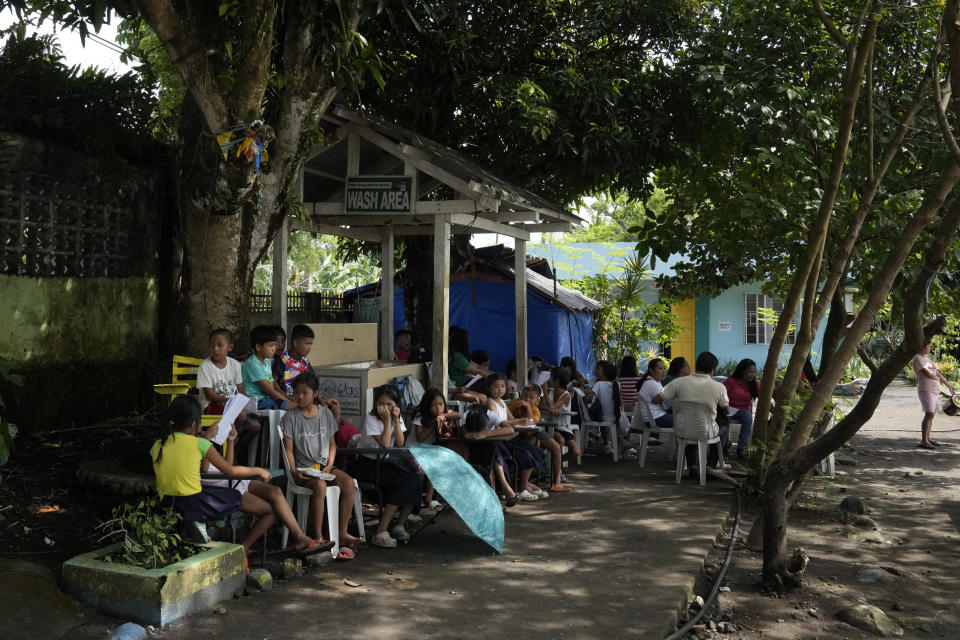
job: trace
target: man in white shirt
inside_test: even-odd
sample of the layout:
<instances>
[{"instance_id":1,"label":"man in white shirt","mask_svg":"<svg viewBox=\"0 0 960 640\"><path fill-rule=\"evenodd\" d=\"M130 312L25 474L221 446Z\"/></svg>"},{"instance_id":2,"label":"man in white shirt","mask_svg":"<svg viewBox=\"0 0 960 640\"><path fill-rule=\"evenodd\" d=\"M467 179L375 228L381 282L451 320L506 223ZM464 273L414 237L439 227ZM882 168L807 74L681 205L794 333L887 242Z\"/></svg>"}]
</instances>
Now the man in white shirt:
<instances>
[{"instance_id":1,"label":"man in white shirt","mask_svg":"<svg viewBox=\"0 0 960 640\"><path fill-rule=\"evenodd\" d=\"M718 410L725 415L729 412L729 404L726 387L712 378L718 364L717 356L707 351L698 355L695 365L695 372L689 376L677 378L667 384L659 394L652 399L653 403L661 404L665 401L676 400L694 402L704 405L710 409L715 421ZM708 466L716 468L719 461L719 447L728 447L728 438L729 424L719 426L720 443L709 449L708 456ZM688 445L685 452L691 475L698 464L696 445Z\"/></svg>"}]
</instances>

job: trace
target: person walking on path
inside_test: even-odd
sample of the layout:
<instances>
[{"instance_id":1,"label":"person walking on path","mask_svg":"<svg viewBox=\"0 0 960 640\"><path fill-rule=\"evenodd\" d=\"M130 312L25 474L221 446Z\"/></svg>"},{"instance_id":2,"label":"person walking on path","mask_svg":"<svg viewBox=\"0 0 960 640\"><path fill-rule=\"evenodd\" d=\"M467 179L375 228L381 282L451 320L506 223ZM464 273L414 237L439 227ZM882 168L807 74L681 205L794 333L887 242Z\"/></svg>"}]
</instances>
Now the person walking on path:
<instances>
[{"instance_id":1,"label":"person walking on path","mask_svg":"<svg viewBox=\"0 0 960 640\"><path fill-rule=\"evenodd\" d=\"M917 388L918 394L924 414L921 425L921 442L918 446L925 449L933 449L941 444L930 437L934 417L939 405L940 383L945 384L950 390L953 395L957 391L937 369L935 363L928 357L932 346L928 341L912 359L912 365L917 382Z\"/></svg>"}]
</instances>

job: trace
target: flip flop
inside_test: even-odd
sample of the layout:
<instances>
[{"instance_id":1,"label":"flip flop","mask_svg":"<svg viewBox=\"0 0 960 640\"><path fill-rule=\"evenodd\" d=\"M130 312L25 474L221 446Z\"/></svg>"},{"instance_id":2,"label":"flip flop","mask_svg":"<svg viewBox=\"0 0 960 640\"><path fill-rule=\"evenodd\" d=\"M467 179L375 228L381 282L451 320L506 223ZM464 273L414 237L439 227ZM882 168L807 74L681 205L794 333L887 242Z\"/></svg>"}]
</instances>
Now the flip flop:
<instances>
[{"instance_id":1,"label":"flip flop","mask_svg":"<svg viewBox=\"0 0 960 640\"><path fill-rule=\"evenodd\" d=\"M335 546L334 542L327 540L312 540L305 548L295 551L293 555L300 556L306 556L330 550Z\"/></svg>"},{"instance_id":2,"label":"flip flop","mask_svg":"<svg viewBox=\"0 0 960 640\"><path fill-rule=\"evenodd\" d=\"M568 487L566 487L562 485L552 485L549 491L552 492L568 492L572 491L572 489Z\"/></svg>"},{"instance_id":3,"label":"flip flop","mask_svg":"<svg viewBox=\"0 0 960 640\"><path fill-rule=\"evenodd\" d=\"M938 441L932 439L928 441L930 442L929 443L934 446L937 447L941 446L941 443Z\"/></svg>"},{"instance_id":4,"label":"flip flop","mask_svg":"<svg viewBox=\"0 0 960 640\"><path fill-rule=\"evenodd\" d=\"M355 552L349 547L344 546L340 548L338 553L336 557L337 560L352 560L355 556Z\"/></svg>"},{"instance_id":5,"label":"flip flop","mask_svg":"<svg viewBox=\"0 0 960 640\"><path fill-rule=\"evenodd\" d=\"M931 450L935 449L935 446L931 444L922 442L917 445L920 448Z\"/></svg>"}]
</instances>

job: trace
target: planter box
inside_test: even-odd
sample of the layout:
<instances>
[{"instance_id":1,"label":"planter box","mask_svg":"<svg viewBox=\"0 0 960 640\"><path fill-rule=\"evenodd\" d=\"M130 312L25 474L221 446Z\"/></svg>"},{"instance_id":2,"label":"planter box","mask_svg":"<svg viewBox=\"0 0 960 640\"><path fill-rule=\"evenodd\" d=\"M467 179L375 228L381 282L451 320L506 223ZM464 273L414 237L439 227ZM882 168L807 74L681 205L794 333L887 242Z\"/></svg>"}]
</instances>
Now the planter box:
<instances>
[{"instance_id":1,"label":"planter box","mask_svg":"<svg viewBox=\"0 0 960 640\"><path fill-rule=\"evenodd\" d=\"M242 546L223 542L213 542L203 545L206 550L180 562L159 569L143 569L127 565L102 561L101 557L120 546L118 544L72 558L64 563L61 588L81 601L94 606L98 611L145 625L163 626L181 617L207 608L220 601L232 598L236 592L242 591L245 583L244 552Z\"/></svg>"}]
</instances>

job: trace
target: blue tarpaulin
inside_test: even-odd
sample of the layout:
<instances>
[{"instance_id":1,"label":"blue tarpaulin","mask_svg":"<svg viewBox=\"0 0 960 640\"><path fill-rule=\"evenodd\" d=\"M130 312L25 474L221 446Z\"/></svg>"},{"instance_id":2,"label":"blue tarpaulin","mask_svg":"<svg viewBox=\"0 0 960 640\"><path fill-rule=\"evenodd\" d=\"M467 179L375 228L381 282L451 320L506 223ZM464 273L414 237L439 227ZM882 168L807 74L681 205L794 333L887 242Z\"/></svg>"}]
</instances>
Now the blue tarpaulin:
<instances>
[{"instance_id":1,"label":"blue tarpaulin","mask_svg":"<svg viewBox=\"0 0 960 640\"><path fill-rule=\"evenodd\" d=\"M507 361L516 353L514 282L457 281L450 283L450 325L462 327L469 333L471 350L484 349L491 354L491 369L504 372ZM528 290L527 294L528 340L528 354L542 356L547 363L557 364L563 356L573 356L581 372L593 372L594 360L591 349L592 337L592 315L585 311L569 311ZM394 314L395 331L405 328L405 316L402 289L395 289ZM414 339L429 345L430 336L418 337Z\"/></svg>"}]
</instances>

